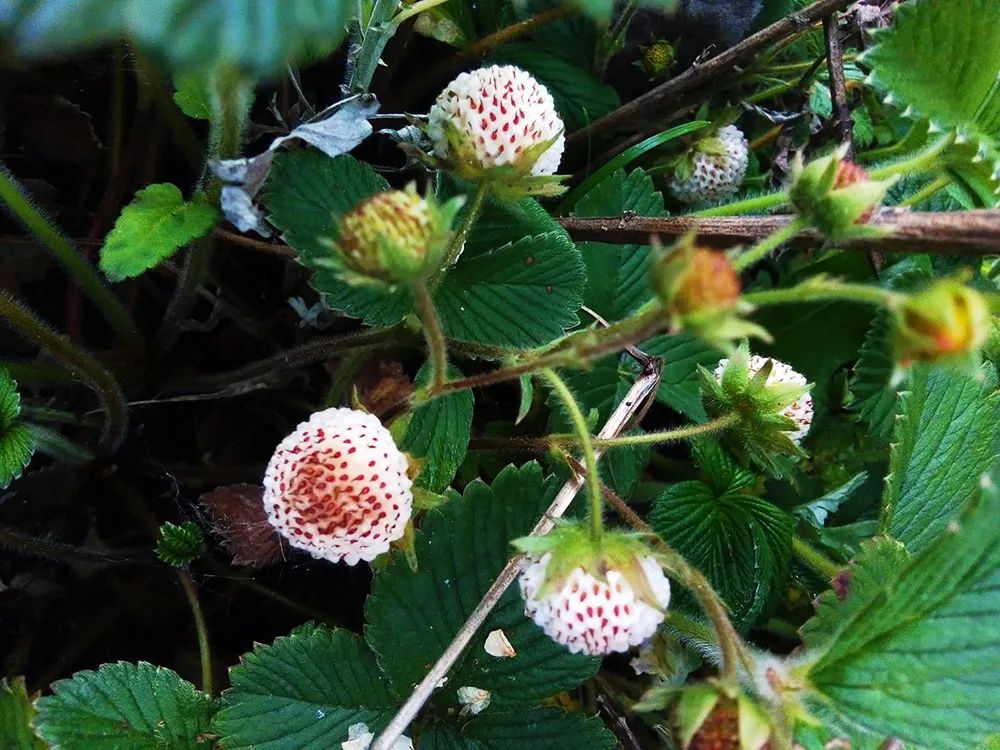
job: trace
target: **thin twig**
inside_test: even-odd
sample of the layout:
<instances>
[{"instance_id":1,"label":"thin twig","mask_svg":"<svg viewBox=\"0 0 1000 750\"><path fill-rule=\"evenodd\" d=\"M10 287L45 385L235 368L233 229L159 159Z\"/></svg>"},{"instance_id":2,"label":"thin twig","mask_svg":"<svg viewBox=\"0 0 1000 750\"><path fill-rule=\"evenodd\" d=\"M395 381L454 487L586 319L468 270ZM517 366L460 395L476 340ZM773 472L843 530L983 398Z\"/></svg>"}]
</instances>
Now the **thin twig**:
<instances>
[{"instance_id":1,"label":"thin twig","mask_svg":"<svg viewBox=\"0 0 1000 750\"><path fill-rule=\"evenodd\" d=\"M288 245L281 243L273 243L256 239L220 228L216 228L212 233L215 237L237 246L243 247L263 253L291 258L297 257L295 251Z\"/></svg>"},{"instance_id":2,"label":"thin twig","mask_svg":"<svg viewBox=\"0 0 1000 750\"><path fill-rule=\"evenodd\" d=\"M927 253L964 257L990 256L1000 253L1000 210L975 210L959 212L914 212L902 209L888 208L881 211L871 222L872 226L885 230L885 235L846 240L836 243L838 248L866 251L876 249L884 252ZM725 248L753 243L787 225L794 217L785 215L742 217L653 217L631 216L599 218L563 218L559 220L574 241L590 241L613 245L648 244L655 235L665 240L681 236L693 228L697 229L699 242L712 247ZM808 230L789 242L791 246L816 247L825 241L818 233Z\"/></svg>"},{"instance_id":3,"label":"thin twig","mask_svg":"<svg viewBox=\"0 0 1000 750\"><path fill-rule=\"evenodd\" d=\"M501 597L518 576L525 561L525 555L517 555L509 561L441 656L379 737L370 745L370 750L389 750L406 729L459 658ZM660 376L660 363L656 360L639 377L598 434L602 438L615 437L625 429L634 415L657 390ZM585 481L581 474L575 474L565 484L532 532L533 536L545 535L553 526L555 520L563 514Z\"/></svg>"},{"instance_id":4,"label":"thin twig","mask_svg":"<svg viewBox=\"0 0 1000 750\"><path fill-rule=\"evenodd\" d=\"M820 0L815 3L774 23L720 54L702 63L697 62L679 75L665 82L571 135L567 140L567 149L582 149L595 138L626 124L661 120L660 116L683 100L685 94L713 81L770 45L808 27L832 13L843 10L857 0Z\"/></svg>"},{"instance_id":5,"label":"thin twig","mask_svg":"<svg viewBox=\"0 0 1000 750\"><path fill-rule=\"evenodd\" d=\"M855 148L853 138L853 126L850 109L848 104L842 44L839 25L839 13L833 13L823 20L824 32L826 41L827 61L830 79L830 90L836 129L839 135L840 142L848 147L847 157L853 161L855 157Z\"/></svg>"}]
</instances>

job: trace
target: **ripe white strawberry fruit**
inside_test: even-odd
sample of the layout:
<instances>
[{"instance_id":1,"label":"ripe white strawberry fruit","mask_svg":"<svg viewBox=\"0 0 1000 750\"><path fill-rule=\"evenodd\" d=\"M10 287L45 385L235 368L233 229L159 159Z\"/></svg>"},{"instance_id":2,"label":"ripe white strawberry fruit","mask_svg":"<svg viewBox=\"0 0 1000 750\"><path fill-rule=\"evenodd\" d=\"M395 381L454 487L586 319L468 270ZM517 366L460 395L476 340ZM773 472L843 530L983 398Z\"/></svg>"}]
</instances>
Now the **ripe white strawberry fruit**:
<instances>
[{"instance_id":1,"label":"ripe white strawberry fruit","mask_svg":"<svg viewBox=\"0 0 1000 750\"><path fill-rule=\"evenodd\" d=\"M412 483L407 474L407 458L397 448L389 432L374 415L346 408L332 408L314 414L279 444L265 472L263 503L270 522L292 545L310 552L315 557L354 565L360 560L370 561L388 550L391 542L402 536L412 511Z\"/></svg>"},{"instance_id":2,"label":"ripe white strawberry fruit","mask_svg":"<svg viewBox=\"0 0 1000 750\"><path fill-rule=\"evenodd\" d=\"M529 560L520 575L519 582L527 614L555 641L566 646L571 652L600 655L626 651L651 637L665 617L664 611L670 601L670 585L655 557L637 555L633 553L617 554L606 560L596 557L585 558L582 564L570 568L563 550L556 549ZM553 554L564 558L553 563Z\"/></svg>"},{"instance_id":3,"label":"ripe white strawberry fruit","mask_svg":"<svg viewBox=\"0 0 1000 750\"><path fill-rule=\"evenodd\" d=\"M797 386L808 386L808 380L786 363L757 355L749 355L749 378L754 377L768 361L772 361L772 369L764 385L769 386L783 384L789 384ZM795 444L800 444L810 428L814 414L813 399L808 391L783 409L780 414L792 420L798 425L797 429L785 433ZM721 382L724 369L729 362L729 358L723 358L713 372L717 381Z\"/></svg>"},{"instance_id":4,"label":"ripe white strawberry fruit","mask_svg":"<svg viewBox=\"0 0 1000 750\"><path fill-rule=\"evenodd\" d=\"M725 199L737 194L747 170L749 152L748 143L743 133L736 126L730 125L719 129L715 135L702 139L696 143L686 159L679 164L669 185L670 194L680 202L690 205L696 205Z\"/></svg>"},{"instance_id":5,"label":"ripe white strawberry fruit","mask_svg":"<svg viewBox=\"0 0 1000 750\"><path fill-rule=\"evenodd\" d=\"M499 66L495 65L460 74L438 97L429 114L429 133L438 157L454 161L460 157L455 151L458 144L465 161L473 160L481 172L509 165L523 167L535 176L552 175L557 171L564 149L564 126L549 91L526 71L511 65ZM550 146L539 155L538 148L549 141ZM526 159L533 160L532 164L521 164Z\"/></svg>"}]
</instances>

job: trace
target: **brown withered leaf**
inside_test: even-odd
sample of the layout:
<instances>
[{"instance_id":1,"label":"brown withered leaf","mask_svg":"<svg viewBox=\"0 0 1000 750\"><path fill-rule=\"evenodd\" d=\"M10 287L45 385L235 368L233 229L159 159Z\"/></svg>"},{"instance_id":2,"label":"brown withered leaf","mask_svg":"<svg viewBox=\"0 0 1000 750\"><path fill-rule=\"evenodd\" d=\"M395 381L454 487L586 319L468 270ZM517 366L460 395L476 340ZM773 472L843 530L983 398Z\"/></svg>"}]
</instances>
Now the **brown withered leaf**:
<instances>
[{"instance_id":1,"label":"brown withered leaf","mask_svg":"<svg viewBox=\"0 0 1000 750\"><path fill-rule=\"evenodd\" d=\"M359 395L362 402L372 414L382 417L390 410L403 404L413 392L414 388L400 363L396 361L381 360L376 364L366 369L359 383Z\"/></svg>"},{"instance_id":2,"label":"brown withered leaf","mask_svg":"<svg viewBox=\"0 0 1000 750\"><path fill-rule=\"evenodd\" d=\"M232 564L238 566L263 567L284 559L287 546L268 521L262 502L263 488L257 485L243 484L235 484L221 487L201 496L200 501L212 520L212 530L221 540L226 549L233 557Z\"/></svg>"}]
</instances>

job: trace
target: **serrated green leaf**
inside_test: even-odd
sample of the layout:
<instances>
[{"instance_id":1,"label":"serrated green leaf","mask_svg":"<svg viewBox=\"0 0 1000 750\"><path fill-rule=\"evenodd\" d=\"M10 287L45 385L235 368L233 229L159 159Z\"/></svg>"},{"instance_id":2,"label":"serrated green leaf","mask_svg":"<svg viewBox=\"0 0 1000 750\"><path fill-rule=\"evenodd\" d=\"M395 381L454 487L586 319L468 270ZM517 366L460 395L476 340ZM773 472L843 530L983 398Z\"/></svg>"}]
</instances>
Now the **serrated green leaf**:
<instances>
[{"instance_id":1,"label":"serrated green leaf","mask_svg":"<svg viewBox=\"0 0 1000 750\"><path fill-rule=\"evenodd\" d=\"M935 0L915 0L897 7L893 27L879 35L877 45L865 55L865 62L871 66L877 82L890 91L895 101L902 107L910 107L942 128L953 128L989 143L1000 130L1000 36L983 31L1000 26L1000 5L993 0L952 0L943 3Z\"/></svg>"},{"instance_id":2,"label":"serrated green leaf","mask_svg":"<svg viewBox=\"0 0 1000 750\"><path fill-rule=\"evenodd\" d=\"M200 555L204 535L201 528L194 522L189 521L181 524L166 522L159 529L160 536L155 550L158 558L169 565L176 566L185 566L189 564Z\"/></svg>"},{"instance_id":3,"label":"serrated green leaf","mask_svg":"<svg viewBox=\"0 0 1000 750\"><path fill-rule=\"evenodd\" d=\"M419 750L532 750L612 750L615 746L615 738L598 719L565 712L558 708L538 708L525 711L509 712L494 712L490 710L457 728L442 724L431 725L421 736Z\"/></svg>"},{"instance_id":4,"label":"serrated green leaf","mask_svg":"<svg viewBox=\"0 0 1000 750\"><path fill-rule=\"evenodd\" d=\"M708 485L698 481L687 481L668 486L654 502L649 521L654 530L686 559L704 573L729 606L735 623L742 628L752 626L769 604L771 597L786 575L791 551L791 539L794 523L788 514L760 498L737 494L717 496Z\"/></svg>"},{"instance_id":5,"label":"serrated green leaf","mask_svg":"<svg viewBox=\"0 0 1000 750\"><path fill-rule=\"evenodd\" d=\"M20 398L16 383L7 370L0 368L0 490L5 489L16 479L20 477L30 461L35 449L35 441L29 430L18 421L21 409Z\"/></svg>"},{"instance_id":6,"label":"serrated green leaf","mask_svg":"<svg viewBox=\"0 0 1000 750\"><path fill-rule=\"evenodd\" d=\"M601 81L588 71L562 56L530 42L520 42L505 45L496 50L493 56L498 62L513 64L529 72L545 86L554 99L557 110L564 122L567 132L576 130L605 115L620 105L620 100L615 89Z\"/></svg>"},{"instance_id":7,"label":"serrated green leaf","mask_svg":"<svg viewBox=\"0 0 1000 750\"><path fill-rule=\"evenodd\" d=\"M399 701L381 675L373 654L360 637L347 631L307 626L243 656L240 664L231 670L231 687L223 693L222 707L211 725L225 750L326 750L339 747L347 738L349 725L363 721L373 731L380 731L392 717Z\"/></svg>"},{"instance_id":8,"label":"serrated green leaf","mask_svg":"<svg viewBox=\"0 0 1000 750\"><path fill-rule=\"evenodd\" d=\"M5 750L45 750L47 746L36 736L31 723L36 712L28 695L23 677L9 679L0 679L0 749Z\"/></svg>"},{"instance_id":9,"label":"serrated green leaf","mask_svg":"<svg viewBox=\"0 0 1000 750\"><path fill-rule=\"evenodd\" d=\"M17 54L28 57L46 57L125 37L130 38L146 51L164 60L174 70L208 69L218 66L233 66L252 76L270 76L281 72L286 64L318 49L333 50L344 35L356 4L318 0L246 0L236 3L225 0L160 0L152 4L142 0L38 0L20 2L0 13L0 30Z\"/></svg>"},{"instance_id":10,"label":"serrated green leaf","mask_svg":"<svg viewBox=\"0 0 1000 750\"><path fill-rule=\"evenodd\" d=\"M398 442L401 450L427 462L415 484L436 493L442 492L453 480L467 452L471 431L474 409L474 394L470 389L443 396L417 408L411 414L404 434ZM424 387L430 382L431 370L430 365L426 365L417 373L416 382L417 387ZM462 378L462 373L453 366L448 374L451 379Z\"/></svg>"},{"instance_id":11,"label":"serrated green leaf","mask_svg":"<svg viewBox=\"0 0 1000 750\"><path fill-rule=\"evenodd\" d=\"M414 549L419 567L415 572L400 555L377 573L366 607L366 639L376 653L382 669L400 692L407 691L425 676L512 555L510 541L530 532L559 488L553 477L545 478L537 462L520 468L508 467L489 486L477 480L468 486L463 497L451 500L439 510L429 512L416 536ZM595 672L600 660L572 654L546 636L524 613L524 603L516 586L506 592L449 677L448 688L437 692L434 701L452 708L458 704L455 688L470 686L492 691L489 712L533 705L555 693L575 687ZM517 653L513 658L492 657L483 650L487 633L501 628Z\"/></svg>"},{"instance_id":12,"label":"serrated green leaf","mask_svg":"<svg viewBox=\"0 0 1000 750\"><path fill-rule=\"evenodd\" d=\"M181 74L173 78L175 89L173 96L174 101L184 114L194 119L210 120L212 113L211 97L208 80L204 75L190 74Z\"/></svg>"},{"instance_id":13,"label":"serrated green leaf","mask_svg":"<svg viewBox=\"0 0 1000 750\"><path fill-rule=\"evenodd\" d=\"M209 723L215 708L213 700L171 670L142 662L135 664L120 662L103 665L95 671L82 671L69 678L52 684L53 695L42 698L37 702L38 713L35 723L38 734L56 750L160 750L165 747L175 750L208 750L212 745Z\"/></svg>"},{"instance_id":14,"label":"serrated green leaf","mask_svg":"<svg viewBox=\"0 0 1000 750\"><path fill-rule=\"evenodd\" d=\"M883 529L913 552L923 549L945 530L972 494L982 473L990 467L997 452L997 439L1000 434L1000 397L995 370L987 363L979 378L948 368L935 368L920 365L913 367L895 431L883 504L888 509L883 521Z\"/></svg>"},{"instance_id":15,"label":"serrated green leaf","mask_svg":"<svg viewBox=\"0 0 1000 750\"><path fill-rule=\"evenodd\" d=\"M808 669L808 708L852 737L852 745L874 746L886 737L896 737L917 747L939 750L963 750L978 746L1000 726L1000 523L1000 494L994 481L989 481L959 520L910 561L900 546L885 539L868 546L854 565L844 601L830 590L819 599L816 616L803 629Z\"/></svg>"},{"instance_id":16,"label":"serrated green leaf","mask_svg":"<svg viewBox=\"0 0 1000 750\"><path fill-rule=\"evenodd\" d=\"M849 383L850 395L849 406L857 412L859 418L866 423L874 436L885 441L890 440L893 431L898 402L898 392L890 383L895 367L890 338L892 321L888 313L880 312L875 318L859 352L859 357Z\"/></svg>"},{"instance_id":17,"label":"serrated green leaf","mask_svg":"<svg viewBox=\"0 0 1000 750\"><path fill-rule=\"evenodd\" d=\"M443 329L448 337L457 340L512 349L521 349L542 346L560 337L579 322L577 312L581 306L585 272L579 252L562 231L529 237L480 253L464 253L457 264L447 273L433 295Z\"/></svg>"},{"instance_id":18,"label":"serrated green leaf","mask_svg":"<svg viewBox=\"0 0 1000 750\"><path fill-rule=\"evenodd\" d=\"M631 245L609 245L605 243L585 242L577 244L587 269L587 285L584 295L584 304L608 320L620 320L632 313L652 296L648 278L650 250L649 246ZM619 169L588 192L575 206L574 215L581 217L602 217L619 216L630 211L642 216L658 216L664 213L663 196L654 188L652 180L641 168L626 174L625 169Z\"/></svg>"},{"instance_id":19,"label":"serrated green leaf","mask_svg":"<svg viewBox=\"0 0 1000 750\"><path fill-rule=\"evenodd\" d=\"M320 293L329 308L360 319L371 326L390 326L399 323L412 308L409 292L402 288L392 291L376 286L353 286L343 281L335 270L324 264L334 258L331 250L322 242L322 238L336 239L339 218L367 197L390 188L388 183L369 166L346 154L331 159L315 149L281 153L276 156L264 187L263 203L267 209L269 222L280 230L284 239L298 254L299 261L314 272L309 284Z\"/></svg>"},{"instance_id":20,"label":"serrated green leaf","mask_svg":"<svg viewBox=\"0 0 1000 750\"><path fill-rule=\"evenodd\" d=\"M100 269L111 279L117 281L137 276L164 261L180 248L207 233L216 221L217 213L203 193L196 193L191 202L185 202L179 188L169 183L153 184L138 192L133 200L121 213L101 250Z\"/></svg>"}]
</instances>

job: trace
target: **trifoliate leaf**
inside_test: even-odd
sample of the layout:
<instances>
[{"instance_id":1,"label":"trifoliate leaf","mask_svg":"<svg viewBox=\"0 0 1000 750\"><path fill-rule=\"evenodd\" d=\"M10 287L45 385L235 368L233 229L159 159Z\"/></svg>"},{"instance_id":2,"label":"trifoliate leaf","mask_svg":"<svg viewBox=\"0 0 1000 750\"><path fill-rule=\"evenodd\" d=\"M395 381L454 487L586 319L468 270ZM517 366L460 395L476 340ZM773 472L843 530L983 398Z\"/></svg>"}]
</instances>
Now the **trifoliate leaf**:
<instances>
[{"instance_id":1,"label":"trifoliate leaf","mask_svg":"<svg viewBox=\"0 0 1000 750\"><path fill-rule=\"evenodd\" d=\"M441 492L451 483L467 452L474 411L474 398L472 390L464 390L437 398L415 409L409 417L401 437L397 440L400 450L419 459L423 459L425 464L416 484L433 492ZM417 373L416 382L417 387L424 387L430 383L431 371L430 365L426 365ZM453 366L448 374L451 379L462 378L462 373Z\"/></svg>"},{"instance_id":2,"label":"trifoliate leaf","mask_svg":"<svg viewBox=\"0 0 1000 750\"><path fill-rule=\"evenodd\" d=\"M159 530L160 536L155 551L160 560L170 565L181 567L189 564L200 555L204 536L202 530L196 523L188 521L181 524L176 524L169 522L162 524Z\"/></svg>"},{"instance_id":3,"label":"trifoliate leaf","mask_svg":"<svg viewBox=\"0 0 1000 750\"><path fill-rule=\"evenodd\" d=\"M770 602L772 596L787 574L794 522L789 515L765 500L742 494L716 495L708 485L698 481L687 481L668 486L655 501L648 520L654 530L686 559L704 573L729 606L736 624L743 629L753 625Z\"/></svg>"},{"instance_id":4,"label":"trifoliate leaf","mask_svg":"<svg viewBox=\"0 0 1000 750\"><path fill-rule=\"evenodd\" d=\"M164 261L180 248L207 233L216 221L217 214L203 193L196 193L190 202L185 202L178 187L168 183L153 184L138 192L133 200L122 212L108 236L101 251L100 268L111 280L118 281L137 276Z\"/></svg>"},{"instance_id":5,"label":"trifoliate leaf","mask_svg":"<svg viewBox=\"0 0 1000 750\"><path fill-rule=\"evenodd\" d=\"M640 245L610 245L605 243L586 242L577 244L587 269L587 285L584 295L584 304L609 321L624 319L652 297L648 276L650 247ZM624 169L619 169L590 190L575 206L574 215L581 217L598 217L619 216L631 211L642 216L658 216L664 213L663 197L655 188L649 175L639 168L627 174Z\"/></svg>"},{"instance_id":6,"label":"trifoliate leaf","mask_svg":"<svg viewBox=\"0 0 1000 750\"><path fill-rule=\"evenodd\" d=\"M819 600L816 616L803 628L809 689L807 708L852 738L852 746L875 747L887 737L898 737L909 746L946 750L964 750L978 746L1000 726L1000 523L1000 496L994 479L984 479L985 486L966 513L911 560L898 544L884 539L869 545L855 563L844 593L827 592Z\"/></svg>"},{"instance_id":7,"label":"trifoliate leaf","mask_svg":"<svg viewBox=\"0 0 1000 750\"><path fill-rule=\"evenodd\" d=\"M420 737L420 750L533 750L612 750L616 745L614 736L607 730L599 719L566 712L561 709L552 707L510 712L496 712L490 708L480 716L462 724L461 729L443 724L431 725Z\"/></svg>"},{"instance_id":8,"label":"trifoliate leaf","mask_svg":"<svg viewBox=\"0 0 1000 750\"><path fill-rule=\"evenodd\" d=\"M892 537L904 543L912 553L923 549L945 531L976 488L980 475L990 467L997 453L997 441L1000 434L1000 397L995 370L986 364L978 378L953 369L917 365L912 369L894 435L889 470L883 501L886 512L882 527Z\"/></svg>"},{"instance_id":9,"label":"trifoliate leaf","mask_svg":"<svg viewBox=\"0 0 1000 750\"><path fill-rule=\"evenodd\" d=\"M376 577L366 607L368 625L364 634L394 687L407 694L421 680L452 639L512 555L511 540L528 534L550 503L560 484L551 477L545 479L537 462L520 468L508 467L489 486L477 480L467 487L464 496L428 513L416 535L414 549L418 567L415 572L401 555L394 558ZM556 693L573 688L594 673L600 660L572 654L546 636L524 613L524 604L516 585L506 592L448 679L455 687L467 685L491 691L491 706L482 716L516 707L531 706ZM501 628L517 654L511 658L490 657L483 649L488 633ZM438 692L433 700L441 705L458 706L454 690Z\"/></svg>"},{"instance_id":10,"label":"trifoliate leaf","mask_svg":"<svg viewBox=\"0 0 1000 750\"><path fill-rule=\"evenodd\" d=\"M545 86L551 94L568 133L576 130L605 115L620 105L620 100L614 88L604 83L589 71L560 55L533 43L519 42L505 45L495 51L493 57L500 63L512 64L529 72Z\"/></svg>"},{"instance_id":11,"label":"trifoliate leaf","mask_svg":"<svg viewBox=\"0 0 1000 750\"><path fill-rule=\"evenodd\" d=\"M938 128L955 130L972 141L981 151L980 155L996 165L1000 160L995 138L1000 129L1000 36L983 32L1000 26L1000 5L994 0L917 0L902 4L896 9L894 26L878 35L878 44L864 56L864 62L871 66L876 82L887 90L898 106L911 109L917 116L929 118Z\"/></svg>"},{"instance_id":12,"label":"trifoliate leaf","mask_svg":"<svg viewBox=\"0 0 1000 750\"><path fill-rule=\"evenodd\" d=\"M45 750L47 746L36 735L31 725L35 713L31 697L27 694L24 679L19 677L11 679L0 679L0 747L4 750Z\"/></svg>"},{"instance_id":13,"label":"trifoliate leaf","mask_svg":"<svg viewBox=\"0 0 1000 750\"><path fill-rule=\"evenodd\" d=\"M78 3L61 0L15 0L13 9L0 8L0 32L17 54L27 57L46 57L121 38L130 38L146 51L164 60L172 70L206 70L230 65L252 76L270 76L283 72L285 65L320 49L333 50L344 35L355 4L317 0L244 0L238 4L223 0L159 0L152 5L145 0L84 0Z\"/></svg>"},{"instance_id":14,"label":"trifoliate leaf","mask_svg":"<svg viewBox=\"0 0 1000 750\"><path fill-rule=\"evenodd\" d=\"M120 662L103 665L95 671L80 671L71 678L52 684L53 695L42 698L37 702L36 728L40 736L57 750L120 750L127 747L131 750L209 750L213 744L209 723L215 708L213 700L170 670L141 662L137 664Z\"/></svg>"},{"instance_id":15,"label":"trifoliate leaf","mask_svg":"<svg viewBox=\"0 0 1000 750\"><path fill-rule=\"evenodd\" d=\"M30 461L35 449L35 441L28 429L18 420L20 413L20 395L17 389L17 385L7 370L0 368L0 490L5 489L16 479L20 477Z\"/></svg>"},{"instance_id":16,"label":"trifoliate leaf","mask_svg":"<svg viewBox=\"0 0 1000 750\"><path fill-rule=\"evenodd\" d=\"M338 747L347 739L348 727L362 721L374 732L381 731L395 712L399 700L380 673L374 655L359 637L345 630L331 630L324 627L304 626L286 637L279 638L269 645L262 645L243 657L240 664L230 670L232 687L223 693L222 707L212 724L212 730L220 736L220 745L228 750L327 750Z\"/></svg>"}]
</instances>

